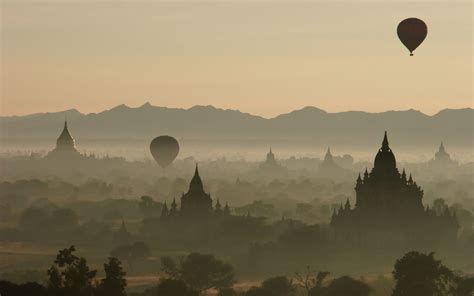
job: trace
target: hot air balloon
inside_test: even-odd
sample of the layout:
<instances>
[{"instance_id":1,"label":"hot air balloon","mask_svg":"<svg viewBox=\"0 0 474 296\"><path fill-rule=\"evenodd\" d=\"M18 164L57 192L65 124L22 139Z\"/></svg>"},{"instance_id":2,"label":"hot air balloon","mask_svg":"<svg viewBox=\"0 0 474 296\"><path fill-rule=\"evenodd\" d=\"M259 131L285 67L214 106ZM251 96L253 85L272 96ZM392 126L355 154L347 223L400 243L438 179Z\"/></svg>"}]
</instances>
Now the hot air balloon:
<instances>
[{"instance_id":1,"label":"hot air balloon","mask_svg":"<svg viewBox=\"0 0 474 296\"><path fill-rule=\"evenodd\" d=\"M410 52L410 56L413 56L413 52L425 39L427 35L427 25L421 20L417 18L407 18L401 22L398 26L397 31L398 36L402 43L407 47Z\"/></svg>"},{"instance_id":2,"label":"hot air balloon","mask_svg":"<svg viewBox=\"0 0 474 296\"><path fill-rule=\"evenodd\" d=\"M164 135L155 138L151 141L150 146L150 151L152 155L155 160L160 166L164 168L170 165L174 160L178 154L179 150L179 145L176 139L170 136Z\"/></svg>"}]
</instances>

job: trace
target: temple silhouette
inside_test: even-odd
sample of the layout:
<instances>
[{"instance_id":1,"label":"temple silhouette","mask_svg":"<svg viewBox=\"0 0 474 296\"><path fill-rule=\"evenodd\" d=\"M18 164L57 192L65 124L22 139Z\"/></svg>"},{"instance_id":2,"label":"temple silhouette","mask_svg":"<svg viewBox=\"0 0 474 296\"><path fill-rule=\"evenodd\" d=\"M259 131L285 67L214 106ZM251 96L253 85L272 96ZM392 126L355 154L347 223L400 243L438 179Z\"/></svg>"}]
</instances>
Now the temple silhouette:
<instances>
[{"instance_id":1,"label":"temple silhouette","mask_svg":"<svg viewBox=\"0 0 474 296\"><path fill-rule=\"evenodd\" d=\"M459 164L454 160L452 159L450 155L446 150L443 142L441 142L441 143L438 150L435 154L433 159L431 159L428 163L432 168L437 169L444 169L457 166Z\"/></svg>"},{"instance_id":2,"label":"temple silhouette","mask_svg":"<svg viewBox=\"0 0 474 296\"><path fill-rule=\"evenodd\" d=\"M330 223L336 239L361 244L365 242L377 242L384 244L403 242L417 243L421 240L431 243L448 238L455 239L458 227L457 218L447 210L441 215L437 215L434 211L424 207L422 202L423 196L423 190L413 179L411 174L408 178L404 169L400 175L397 165L395 156L389 145L387 134L385 131L382 145L376 155L373 168L370 172L366 169L362 177L358 176L355 187L356 195L356 202L353 208L348 199L344 207L341 203L339 210L335 210Z\"/></svg>"},{"instance_id":3,"label":"temple silhouette","mask_svg":"<svg viewBox=\"0 0 474 296\"><path fill-rule=\"evenodd\" d=\"M268 170L270 171L275 169L279 169L281 168L276 159L275 155L272 150L272 148L271 147L268 153L267 153L265 161L260 164L260 169L263 170Z\"/></svg>"},{"instance_id":4,"label":"temple silhouette","mask_svg":"<svg viewBox=\"0 0 474 296\"><path fill-rule=\"evenodd\" d=\"M63 129L61 133L56 142L56 146L53 150L48 153L47 158L54 159L66 159L77 158L81 156L81 155L75 146L75 140L71 135L68 128L67 120L65 120Z\"/></svg>"},{"instance_id":5,"label":"temple silhouette","mask_svg":"<svg viewBox=\"0 0 474 296\"><path fill-rule=\"evenodd\" d=\"M282 177L288 174L288 169L280 164L279 164L275 155L271 147L266 155L265 161L261 162L258 166L253 172L256 175L260 177L275 178Z\"/></svg>"},{"instance_id":6,"label":"temple silhouette","mask_svg":"<svg viewBox=\"0 0 474 296\"><path fill-rule=\"evenodd\" d=\"M446 152L443 142L441 142L438 152L435 153L435 157L434 160L439 161L451 161L451 159L450 155Z\"/></svg>"},{"instance_id":7,"label":"temple silhouette","mask_svg":"<svg viewBox=\"0 0 474 296\"><path fill-rule=\"evenodd\" d=\"M326 176L329 177L335 177L339 176L344 173L345 173L345 171L341 166L336 163L329 147L328 147L327 151L323 160L319 166L318 170L320 175Z\"/></svg>"},{"instance_id":8,"label":"temple silhouette","mask_svg":"<svg viewBox=\"0 0 474 296\"><path fill-rule=\"evenodd\" d=\"M195 172L193 177L190 182L188 191L182 194L180 201L180 208L178 211L178 206L174 198L170 209L168 209L167 204L164 204L162 212L162 217L173 216L178 214L182 216L203 216L213 214L211 213L230 215L230 209L227 203L225 205L223 209L218 199L216 202L214 209L213 202L210 194L205 192L202 180L199 174L198 165L196 164Z\"/></svg>"}]
</instances>

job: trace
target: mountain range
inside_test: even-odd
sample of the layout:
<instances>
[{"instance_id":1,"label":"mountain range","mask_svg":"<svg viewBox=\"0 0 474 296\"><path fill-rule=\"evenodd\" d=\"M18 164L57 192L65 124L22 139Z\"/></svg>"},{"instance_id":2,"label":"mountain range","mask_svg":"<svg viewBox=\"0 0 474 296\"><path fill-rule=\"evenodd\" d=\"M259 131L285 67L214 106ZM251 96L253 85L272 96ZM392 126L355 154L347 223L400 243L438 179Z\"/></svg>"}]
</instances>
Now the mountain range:
<instances>
[{"instance_id":1,"label":"mountain range","mask_svg":"<svg viewBox=\"0 0 474 296\"><path fill-rule=\"evenodd\" d=\"M365 145L380 142L383 131L388 130L391 139L399 144L417 145L422 144L434 144L444 140L452 145L465 146L473 146L474 108L458 109L445 109L432 116L413 110L372 113L357 111L330 113L315 107L308 107L268 119L235 110L218 109L212 106L197 106L187 109L160 107L147 103L134 109L123 104L98 113L83 114L74 109L51 113L39 113L22 116L0 116L0 140L5 141L12 139L33 139L56 138L62 130L63 122L67 117L70 131L76 139L84 138L91 139L150 139L158 135L167 134L172 135L179 139L248 140L266 140L301 141L358 145Z\"/></svg>"}]
</instances>

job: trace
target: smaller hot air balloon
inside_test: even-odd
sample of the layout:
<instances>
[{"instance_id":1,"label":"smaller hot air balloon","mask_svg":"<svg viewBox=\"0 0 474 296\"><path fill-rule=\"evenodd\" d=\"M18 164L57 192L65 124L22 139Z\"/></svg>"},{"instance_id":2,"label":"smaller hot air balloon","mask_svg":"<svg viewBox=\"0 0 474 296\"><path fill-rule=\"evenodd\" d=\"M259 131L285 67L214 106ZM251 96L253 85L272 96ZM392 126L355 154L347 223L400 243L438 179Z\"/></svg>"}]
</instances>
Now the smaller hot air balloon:
<instances>
[{"instance_id":1,"label":"smaller hot air balloon","mask_svg":"<svg viewBox=\"0 0 474 296\"><path fill-rule=\"evenodd\" d=\"M170 165L174 160L178 154L179 150L179 145L176 139L172 137L167 135L163 135L155 138L151 141L150 146L150 151L152 155L155 160L160 166L164 168Z\"/></svg>"},{"instance_id":2,"label":"smaller hot air balloon","mask_svg":"<svg viewBox=\"0 0 474 296\"><path fill-rule=\"evenodd\" d=\"M423 21L417 18L407 18L401 22L398 26L397 31L398 36L402 43L407 47L410 52L410 56L413 56L413 51L425 40L428 31L427 26Z\"/></svg>"}]
</instances>

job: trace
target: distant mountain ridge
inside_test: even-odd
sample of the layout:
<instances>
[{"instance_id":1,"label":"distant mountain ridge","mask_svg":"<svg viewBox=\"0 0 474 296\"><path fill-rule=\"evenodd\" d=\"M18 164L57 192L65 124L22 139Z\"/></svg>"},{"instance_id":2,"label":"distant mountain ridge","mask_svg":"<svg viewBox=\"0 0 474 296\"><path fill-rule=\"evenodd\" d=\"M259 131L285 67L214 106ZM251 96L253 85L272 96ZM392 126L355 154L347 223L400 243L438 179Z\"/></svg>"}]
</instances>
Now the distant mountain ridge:
<instances>
[{"instance_id":1,"label":"distant mountain ridge","mask_svg":"<svg viewBox=\"0 0 474 296\"><path fill-rule=\"evenodd\" d=\"M83 114L74 109L52 113L40 113L23 116L0 117L0 140L15 139L56 138L60 133L64 119L67 118L71 132L76 139L84 138L93 139L149 139L157 135L170 134L180 139L251 140L301 140L325 143L342 143L356 145L364 145L379 142L383 130L389 131L390 139L402 144L439 143L442 139L452 145L473 146L474 108L456 109L445 109L431 116L412 109L404 111L389 111L378 113L372 113L360 111L353 111L330 113L315 107L307 107L268 119L236 110L221 109L210 106L195 106L187 109L160 107L145 103L144 105L134 108L122 105L97 113Z\"/></svg>"}]
</instances>

